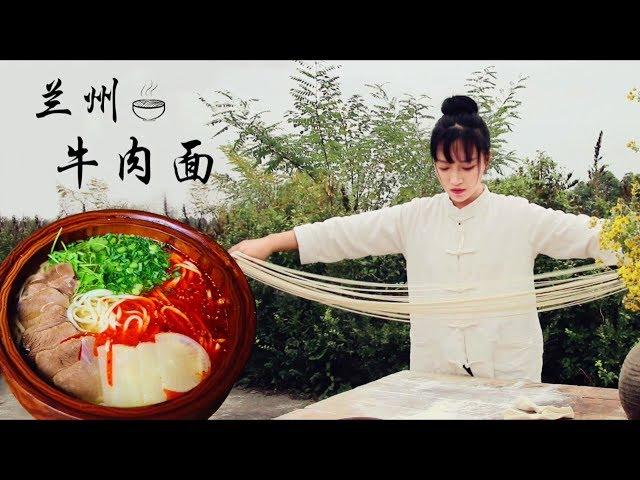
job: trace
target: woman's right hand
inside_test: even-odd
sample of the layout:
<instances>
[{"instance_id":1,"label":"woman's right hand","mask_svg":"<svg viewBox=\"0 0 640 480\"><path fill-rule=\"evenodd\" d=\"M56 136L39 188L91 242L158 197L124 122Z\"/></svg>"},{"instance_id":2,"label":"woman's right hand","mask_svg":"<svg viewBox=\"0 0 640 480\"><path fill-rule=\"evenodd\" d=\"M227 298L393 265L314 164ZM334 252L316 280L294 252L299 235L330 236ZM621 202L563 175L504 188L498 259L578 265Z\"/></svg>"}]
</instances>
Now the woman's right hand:
<instances>
[{"instance_id":1,"label":"woman's right hand","mask_svg":"<svg viewBox=\"0 0 640 480\"><path fill-rule=\"evenodd\" d=\"M246 240L240 242L232 247L227 251L231 254L237 251L241 252L249 256L262 260L266 260L270 255L274 253L273 242L271 238L268 236L262 238Z\"/></svg>"}]
</instances>

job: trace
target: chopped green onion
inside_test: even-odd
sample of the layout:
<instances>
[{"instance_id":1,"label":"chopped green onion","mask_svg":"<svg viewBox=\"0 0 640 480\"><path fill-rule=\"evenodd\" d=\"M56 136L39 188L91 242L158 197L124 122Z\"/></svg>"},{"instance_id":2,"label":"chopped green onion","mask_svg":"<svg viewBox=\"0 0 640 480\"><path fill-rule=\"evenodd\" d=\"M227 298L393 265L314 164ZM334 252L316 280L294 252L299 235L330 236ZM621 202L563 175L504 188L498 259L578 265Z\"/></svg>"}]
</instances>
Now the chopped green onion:
<instances>
[{"instance_id":1,"label":"chopped green onion","mask_svg":"<svg viewBox=\"0 0 640 480\"><path fill-rule=\"evenodd\" d=\"M169 266L169 253L163 249L163 244L147 238L124 234L107 234L73 243L67 246L61 241L64 250L50 252L49 259L50 264L67 263L72 265L79 282L77 293L83 293L95 289L107 289L116 294L137 294L150 290L170 277L168 270Z\"/></svg>"}]
</instances>

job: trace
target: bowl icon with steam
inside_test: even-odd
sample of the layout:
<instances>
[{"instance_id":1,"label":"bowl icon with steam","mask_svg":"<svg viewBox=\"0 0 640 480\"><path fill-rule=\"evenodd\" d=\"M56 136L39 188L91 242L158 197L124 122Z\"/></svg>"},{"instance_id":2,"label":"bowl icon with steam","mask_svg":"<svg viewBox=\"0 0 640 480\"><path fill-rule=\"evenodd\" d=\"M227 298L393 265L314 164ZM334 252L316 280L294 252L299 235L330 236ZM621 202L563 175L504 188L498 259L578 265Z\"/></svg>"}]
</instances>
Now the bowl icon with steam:
<instances>
[{"instance_id":1,"label":"bowl icon with steam","mask_svg":"<svg viewBox=\"0 0 640 480\"><path fill-rule=\"evenodd\" d=\"M135 115L140 118L146 121L152 121L162 116L165 111L166 105L163 100L155 99L137 99L132 104L132 108Z\"/></svg>"}]
</instances>

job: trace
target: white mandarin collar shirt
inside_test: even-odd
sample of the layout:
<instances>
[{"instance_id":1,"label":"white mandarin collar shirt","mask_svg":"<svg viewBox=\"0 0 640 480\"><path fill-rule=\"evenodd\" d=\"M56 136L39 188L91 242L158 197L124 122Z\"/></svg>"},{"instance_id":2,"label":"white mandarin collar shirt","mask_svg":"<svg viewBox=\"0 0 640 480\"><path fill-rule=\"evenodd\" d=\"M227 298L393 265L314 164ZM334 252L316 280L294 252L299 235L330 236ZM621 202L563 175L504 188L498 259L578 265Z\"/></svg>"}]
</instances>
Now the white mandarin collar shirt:
<instances>
[{"instance_id":1,"label":"white mandarin collar shirt","mask_svg":"<svg viewBox=\"0 0 640 480\"><path fill-rule=\"evenodd\" d=\"M535 304L533 273L534 260L539 253L556 258L599 258L608 264L616 264L615 253L601 251L599 245L600 224L590 229L590 216L569 214L532 204L523 198L492 193L486 186L480 196L464 208L457 208L446 193L426 198L418 198L401 205L294 227L301 263L330 262L367 256L402 253L406 259L409 296L413 300L477 298L518 291L531 291L531 296L522 300L526 303L525 312L514 314L506 311L487 314L412 314L410 368L419 371L509 379L523 379L540 382L542 366L543 338Z\"/></svg>"}]
</instances>

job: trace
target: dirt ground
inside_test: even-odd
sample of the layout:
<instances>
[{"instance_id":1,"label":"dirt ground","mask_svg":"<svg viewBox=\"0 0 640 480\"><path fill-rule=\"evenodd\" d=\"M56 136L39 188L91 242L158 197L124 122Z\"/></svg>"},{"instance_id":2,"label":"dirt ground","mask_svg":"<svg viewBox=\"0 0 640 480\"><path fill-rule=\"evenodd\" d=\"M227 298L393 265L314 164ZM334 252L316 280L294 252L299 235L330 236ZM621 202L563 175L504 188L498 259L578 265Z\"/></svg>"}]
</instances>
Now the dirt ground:
<instances>
[{"instance_id":1,"label":"dirt ground","mask_svg":"<svg viewBox=\"0 0 640 480\"><path fill-rule=\"evenodd\" d=\"M220 408L210 419L215 420L238 420L271 419L292 411L296 409L300 409L314 402L310 400L296 398L283 394L275 394L268 392L262 392L258 390L241 387L235 387Z\"/></svg>"}]
</instances>

